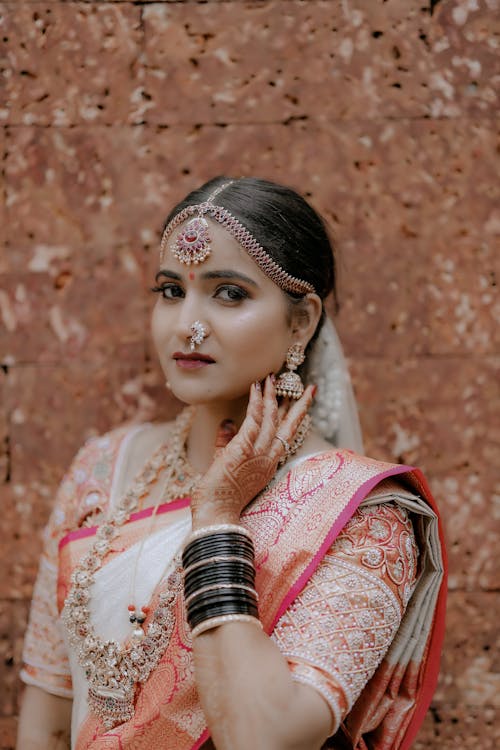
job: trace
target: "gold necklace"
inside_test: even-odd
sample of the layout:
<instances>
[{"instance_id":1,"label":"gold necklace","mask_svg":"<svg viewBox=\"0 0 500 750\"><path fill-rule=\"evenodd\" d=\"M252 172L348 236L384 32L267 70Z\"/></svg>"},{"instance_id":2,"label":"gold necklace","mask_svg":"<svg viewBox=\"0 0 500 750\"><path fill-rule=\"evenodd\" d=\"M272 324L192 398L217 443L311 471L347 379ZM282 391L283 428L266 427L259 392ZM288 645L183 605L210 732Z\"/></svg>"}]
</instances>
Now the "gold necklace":
<instances>
[{"instance_id":1,"label":"gold necklace","mask_svg":"<svg viewBox=\"0 0 500 750\"><path fill-rule=\"evenodd\" d=\"M119 529L136 509L163 468L167 467L168 478L175 484L185 468L186 461L183 454L185 444L194 413L193 409L185 409L176 420L168 443L157 450L120 501L116 509L97 530L93 544L76 566L71 576L72 588L65 602L62 617L68 631L70 643L76 650L79 663L83 667L88 684L88 702L90 710L102 719L107 730L132 718L137 685L146 681L160 660L169 642L174 623L173 604L182 587L180 560L175 558L175 567L160 590L157 605L146 629L136 633L122 646L115 640L103 640L96 633L90 619L90 591L95 572L101 567L104 559L111 551L111 542L119 534Z\"/></svg>"},{"instance_id":2,"label":"gold necklace","mask_svg":"<svg viewBox=\"0 0 500 750\"><path fill-rule=\"evenodd\" d=\"M133 633L122 647L116 640L103 640L96 633L90 619L90 590L96 572L102 565L104 558L112 551L111 542L119 533L119 529L137 509L162 470L168 468L165 484L169 488L167 502L190 493L198 477L186 484L185 479L188 472L185 444L194 415L194 408L186 408L176 419L168 442L160 447L146 464L114 511L98 528L92 546L75 567L71 577L72 588L64 604L62 618L68 631L70 644L76 649L77 657L89 684L87 697L90 710L102 719L107 730L133 718L136 686L146 681L161 659L168 645L175 622L174 604L182 589L182 571L179 554L173 559L174 570L160 587L157 606L151 616L149 624L142 628L150 612L143 609L144 617L137 618L134 605ZM303 440L302 434L284 457L285 461L299 446ZM152 512L155 516L159 503Z\"/></svg>"},{"instance_id":3,"label":"gold necklace","mask_svg":"<svg viewBox=\"0 0 500 750\"><path fill-rule=\"evenodd\" d=\"M178 459L176 476L178 481L175 485L169 476L164 482L158 501L153 508L148 529L143 535L136 555L130 582L128 612L128 618L133 629L132 636L133 640L141 640L145 634L143 626L150 610L149 606L143 604L138 608L135 602L135 593L138 567L145 543L152 535L160 506L180 497L190 496L201 477L201 474L192 474L184 450ZM170 559L158 579L162 580L171 563Z\"/></svg>"}]
</instances>

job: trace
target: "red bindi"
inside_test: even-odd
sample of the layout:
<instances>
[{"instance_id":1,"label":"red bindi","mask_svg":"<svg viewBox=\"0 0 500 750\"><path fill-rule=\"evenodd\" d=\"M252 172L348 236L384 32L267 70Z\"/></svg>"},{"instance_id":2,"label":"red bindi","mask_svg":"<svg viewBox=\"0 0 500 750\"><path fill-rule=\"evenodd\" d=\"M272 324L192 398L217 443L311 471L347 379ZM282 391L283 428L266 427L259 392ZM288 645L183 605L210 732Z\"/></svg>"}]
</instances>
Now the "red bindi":
<instances>
[{"instance_id":1,"label":"red bindi","mask_svg":"<svg viewBox=\"0 0 500 750\"><path fill-rule=\"evenodd\" d=\"M195 279L195 274L192 272L190 272L189 275L189 279L192 281L196 280Z\"/></svg>"}]
</instances>

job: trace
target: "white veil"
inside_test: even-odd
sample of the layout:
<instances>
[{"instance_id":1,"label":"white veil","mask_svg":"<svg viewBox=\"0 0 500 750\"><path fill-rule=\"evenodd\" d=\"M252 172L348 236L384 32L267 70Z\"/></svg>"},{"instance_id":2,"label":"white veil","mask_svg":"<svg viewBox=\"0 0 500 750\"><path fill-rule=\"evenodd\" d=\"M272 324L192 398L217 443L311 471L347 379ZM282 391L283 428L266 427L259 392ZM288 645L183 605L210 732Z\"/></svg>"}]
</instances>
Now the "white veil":
<instances>
[{"instance_id":1,"label":"white veil","mask_svg":"<svg viewBox=\"0 0 500 750\"><path fill-rule=\"evenodd\" d=\"M359 416L349 373L341 344L333 323L327 314L317 339L312 346L312 350L307 359L305 381L318 385L318 390L310 412L314 426L327 441L340 448L347 448L363 455L364 451Z\"/></svg>"}]
</instances>

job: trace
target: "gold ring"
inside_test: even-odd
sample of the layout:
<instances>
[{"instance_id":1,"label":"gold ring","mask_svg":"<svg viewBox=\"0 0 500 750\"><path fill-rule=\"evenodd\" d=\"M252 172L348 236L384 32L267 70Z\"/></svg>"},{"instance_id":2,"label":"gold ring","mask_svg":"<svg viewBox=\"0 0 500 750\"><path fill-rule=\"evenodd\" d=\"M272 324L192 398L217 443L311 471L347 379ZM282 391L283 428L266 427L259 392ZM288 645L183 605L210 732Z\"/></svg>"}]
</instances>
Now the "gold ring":
<instances>
[{"instance_id":1,"label":"gold ring","mask_svg":"<svg viewBox=\"0 0 500 750\"><path fill-rule=\"evenodd\" d=\"M276 434L274 439L278 439L282 444L286 454L290 453L290 446L288 442L283 438L280 435Z\"/></svg>"}]
</instances>

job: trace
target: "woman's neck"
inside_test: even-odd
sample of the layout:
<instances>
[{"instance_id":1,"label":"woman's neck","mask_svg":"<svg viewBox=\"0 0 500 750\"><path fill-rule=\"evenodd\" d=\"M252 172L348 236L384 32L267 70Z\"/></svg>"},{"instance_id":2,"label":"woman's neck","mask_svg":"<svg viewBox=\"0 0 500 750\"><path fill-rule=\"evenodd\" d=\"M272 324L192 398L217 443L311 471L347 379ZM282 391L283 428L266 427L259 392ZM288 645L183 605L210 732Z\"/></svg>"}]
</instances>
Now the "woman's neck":
<instances>
[{"instance_id":1,"label":"woman's neck","mask_svg":"<svg viewBox=\"0 0 500 750\"><path fill-rule=\"evenodd\" d=\"M210 465L214 456L217 433L222 422L229 419L235 423L236 430L239 429L245 417L248 401L248 397L232 401L219 402L207 405L197 405L188 440L187 451L187 458L192 467L198 472L204 473Z\"/></svg>"}]
</instances>

